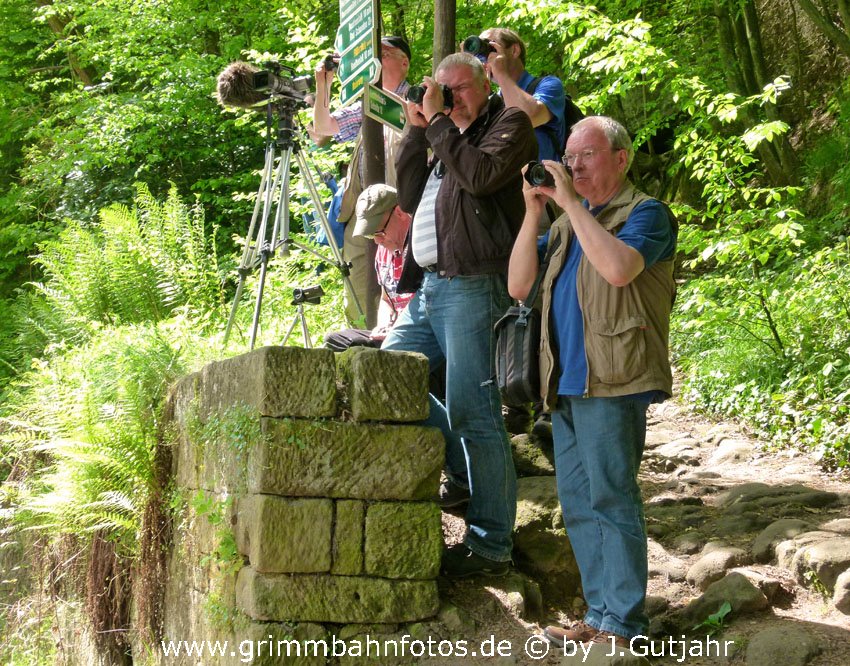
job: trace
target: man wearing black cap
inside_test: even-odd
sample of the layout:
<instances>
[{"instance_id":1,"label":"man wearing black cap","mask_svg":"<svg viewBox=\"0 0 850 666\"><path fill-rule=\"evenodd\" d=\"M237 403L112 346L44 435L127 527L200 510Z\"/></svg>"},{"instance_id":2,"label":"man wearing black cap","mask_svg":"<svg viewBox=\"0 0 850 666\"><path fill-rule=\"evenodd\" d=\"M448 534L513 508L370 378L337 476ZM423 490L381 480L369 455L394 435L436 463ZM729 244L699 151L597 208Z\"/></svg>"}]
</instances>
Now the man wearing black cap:
<instances>
[{"instance_id":1,"label":"man wearing black cap","mask_svg":"<svg viewBox=\"0 0 850 666\"><path fill-rule=\"evenodd\" d=\"M343 248L343 258L351 264L350 281L366 320L356 325L373 328L376 324L380 296L372 270L375 254L375 245L365 238L353 236L353 224L347 224L353 218L356 201L363 188L363 172L360 129L362 124L362 104L358 102L330 113L330 93L334 72L326 69L322 60L316 69L316 100L313 110L313 130L319 136L332 136L337 141L344 142L356 140L348 173L346 188L337 220L346 225ZM406 78L410 63L411 51L406 41L398 36L384 36L381 41L381 72L383 89L404 98L409 86ZM395 149L401 137L399 133L385 126L384 131L386 178L387 184L395 185ZM346 316L354 324L360 317L346 286Z\"/></svg>"}]
</instances>

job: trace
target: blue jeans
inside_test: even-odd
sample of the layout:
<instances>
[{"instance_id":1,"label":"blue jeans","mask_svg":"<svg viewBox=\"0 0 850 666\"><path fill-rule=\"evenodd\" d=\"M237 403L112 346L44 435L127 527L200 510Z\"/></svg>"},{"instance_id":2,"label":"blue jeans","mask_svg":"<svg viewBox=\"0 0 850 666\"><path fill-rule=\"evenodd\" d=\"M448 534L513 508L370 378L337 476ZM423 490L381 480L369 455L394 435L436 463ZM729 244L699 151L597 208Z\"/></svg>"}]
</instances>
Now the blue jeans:
<instances>
[{"instance_id":1,"label":"blue jeans","mask_svg":"<svg viewBox=\"0 0 850 666\"><path fill-rule=\"evenodd\" d=\"M497 387L491 380L495 376L493 326L510 304L503 275L462 276L443 278L426 271L422 285L392 328L382 346L384 350L419 351L428 357L432 370L445 360L446 366L446 407L431 395L429 419L424 424L440 427L446 440L446 473L452 481L470 490L470 500L466 515L467 526L466 545L477 554L496 561L507 561L511 559L512 535L516 512L516 478L509 442L501 414L501 402Z\"/></svg>"},{"instance_id":2,"label":"blue jeans","mask_svg":"<svg viewBox=\"0 0 850 666\"><path fill-rule=\"evenodd\" d=\"M647 543L643 508L637 477L645 441L647 401L627 396L614 398L586 398L561 396L552 419L558 492L567 531L580 571L584 596L588 606L585 622L598 629L630 638L646 634L648 623L644 610L647 582Z\"/></svg>"}]
</instances>

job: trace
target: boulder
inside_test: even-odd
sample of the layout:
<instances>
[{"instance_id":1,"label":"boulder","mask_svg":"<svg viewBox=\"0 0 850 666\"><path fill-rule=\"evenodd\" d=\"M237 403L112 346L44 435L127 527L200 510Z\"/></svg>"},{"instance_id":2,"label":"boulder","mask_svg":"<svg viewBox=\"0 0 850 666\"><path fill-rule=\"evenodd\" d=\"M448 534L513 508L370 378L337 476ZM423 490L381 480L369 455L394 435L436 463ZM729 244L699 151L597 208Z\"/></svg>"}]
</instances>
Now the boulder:
<instances>
[{"instance_id":1,"label":"boulder","mask_svg":"<svg viewBox=\"0 0 850 666\"><path fill-rule=\"evenodd\" d=\"M775 626L761 631L752 636L748 643L746 653L746 666L775 666L780 663L784 666L804 666L815 656L824 650L821 642L811 634L798 626L788 623L781 626Z\"/></svg>"},{"instance_id":2,"label":"boulder","mask_svg":"<svg viewBox=\"0 0 850 666\"><path fill-rule=\"evenodd\" d=\"M784 518L776 521L767 526L754 540L752 546L753 559L757 562L762 563L770 562L774 558L776 545L784 541L814 528L806 521L793 518Z\"/></svg>"},{"instance_id":3,"label":"boulder","mask_svg":"<svg viewBox=\"0 0 850 666\"><path fill-rule=\"evenodd\" d=\"M686 578L688 583L704 591L713 583L723 578L728 570L746 563L749 558L748 554L740 548L726 547L713 550L704 555L688 569Z\"/></svg>"}]
</instances>

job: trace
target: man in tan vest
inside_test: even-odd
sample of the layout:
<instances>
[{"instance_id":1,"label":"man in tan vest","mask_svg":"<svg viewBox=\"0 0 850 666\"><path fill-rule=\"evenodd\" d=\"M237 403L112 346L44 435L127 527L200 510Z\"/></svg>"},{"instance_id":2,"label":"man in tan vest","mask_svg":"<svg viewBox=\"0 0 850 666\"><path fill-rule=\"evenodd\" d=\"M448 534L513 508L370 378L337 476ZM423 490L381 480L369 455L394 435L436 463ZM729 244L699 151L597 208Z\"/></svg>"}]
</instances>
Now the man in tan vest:
<instances>
[{"instance_id":1,"label":"man in tan vest","mask_svg":"<svg viewBox=\"0 0 850 666\"><path fill-rule=\"evenodd\" d=\"M525 299L539 269L537 222L546 200L551 199L565 211L547 235L551 258L541 284L544 318L540 360L542 396L552 418L558 492L567 531L578 564L588 609L584 618L570 627L548 626L543 633L550 642L575 648L579 642L602 644L598 649L629 648L633 638L646 635L648 622L644 609L647 580L647 545L642 503L637 478L645 440L647 406L671 396L672 381L668 355L669 318L675 290L672 274L676 242L676 222L665 205L636 190L626 178L634 150L625 128L609 117L593 116L574 124L564 159L572 174L558 162L543 161L555 186L525 187L526 217L511 256L508 285L512 297Z\"/></svg>"}]
</instances>

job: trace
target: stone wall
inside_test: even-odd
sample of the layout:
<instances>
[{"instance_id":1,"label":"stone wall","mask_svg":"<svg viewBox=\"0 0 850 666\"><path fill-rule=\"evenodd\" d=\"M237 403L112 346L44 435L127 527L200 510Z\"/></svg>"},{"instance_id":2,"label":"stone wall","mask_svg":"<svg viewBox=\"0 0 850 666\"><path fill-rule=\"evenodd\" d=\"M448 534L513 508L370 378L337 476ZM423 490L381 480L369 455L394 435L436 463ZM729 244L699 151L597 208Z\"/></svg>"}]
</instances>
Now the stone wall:
<instances>
[{"instance_id":1,"label":"stone wall","mask_svg":"<svg viewBox=\"0 0 850 666\"><path fill-rule=\"evenodd\" d=\"M205 664L243 663L250 648L254 663L290 663L259 643L295 640L332 641L337 635L357 635L357 625L400 625L431 617L438 611L437 576L442 546L440 512L435 502L445 445L439 431L414 424L427 416L427 362L422 356L359 348L337 355L328 350L268 347L209 366L183 379L172 392L175 494L173 536L164 609L164 633L167 640L230 641L229 655L200 659ZM194 664L198 657L165 658L157 645L142 661ZM303 657L292 663L325 663Z\"/></svg>"}]
</instances>

